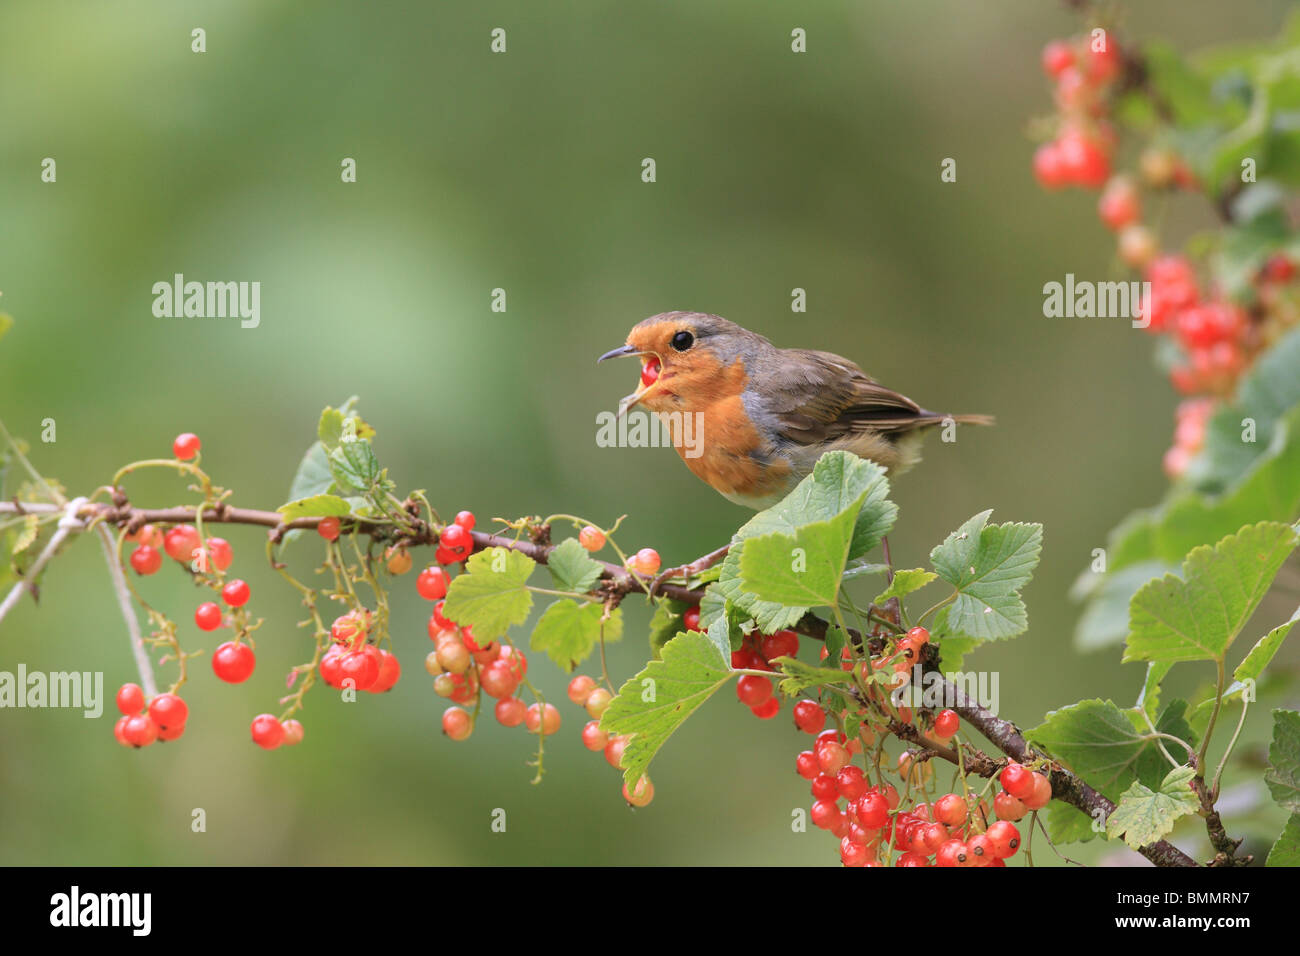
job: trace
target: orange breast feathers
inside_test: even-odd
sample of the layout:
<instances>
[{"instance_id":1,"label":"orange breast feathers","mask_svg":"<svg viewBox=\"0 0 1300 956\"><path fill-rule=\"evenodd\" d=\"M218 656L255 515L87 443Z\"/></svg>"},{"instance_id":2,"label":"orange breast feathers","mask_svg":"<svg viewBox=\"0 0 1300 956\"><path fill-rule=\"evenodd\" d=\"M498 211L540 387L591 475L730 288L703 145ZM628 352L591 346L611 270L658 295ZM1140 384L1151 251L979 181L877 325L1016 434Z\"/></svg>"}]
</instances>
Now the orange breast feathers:
<instances>
[{"instance_id":1,"label":"orange breast feathers","mask_svg":"<svg viewBox=\"0 0 1300 956\"><path fill-rule=\"evenodd\" d=\"M658 414L671 431L677 453L692 472L724 495L763 496L786 486L790 476L790 466L784 459L772 457L773 447L750 418L742 399L749 379L742 359L737 359L727 366L703 349L685 361L681 355L670 374L662 374L652 395L644 403ZM690 414L691 443L683 442L682 423L673 419Z\"/></svg>"}]
</instances>

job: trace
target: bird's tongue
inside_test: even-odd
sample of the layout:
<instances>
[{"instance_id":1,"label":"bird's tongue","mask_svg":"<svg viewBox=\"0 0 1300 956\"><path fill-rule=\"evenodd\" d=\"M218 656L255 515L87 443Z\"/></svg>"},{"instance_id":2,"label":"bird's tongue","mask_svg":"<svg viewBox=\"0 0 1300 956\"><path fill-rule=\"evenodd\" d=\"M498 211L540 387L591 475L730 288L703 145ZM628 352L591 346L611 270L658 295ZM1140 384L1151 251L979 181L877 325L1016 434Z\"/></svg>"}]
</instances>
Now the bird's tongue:
<instances>
[{"instance_id":1,"label":"bird's tongue","mask_svg":"<svg viewBox=\"0 0 1300 956\"><path fill-rule=\"evenodd\" d=\"M659 357L652 355L645 360L640 377L641 383L644 388L650 387L659 377L661 366Z\"/></svg>"}]
</instances>

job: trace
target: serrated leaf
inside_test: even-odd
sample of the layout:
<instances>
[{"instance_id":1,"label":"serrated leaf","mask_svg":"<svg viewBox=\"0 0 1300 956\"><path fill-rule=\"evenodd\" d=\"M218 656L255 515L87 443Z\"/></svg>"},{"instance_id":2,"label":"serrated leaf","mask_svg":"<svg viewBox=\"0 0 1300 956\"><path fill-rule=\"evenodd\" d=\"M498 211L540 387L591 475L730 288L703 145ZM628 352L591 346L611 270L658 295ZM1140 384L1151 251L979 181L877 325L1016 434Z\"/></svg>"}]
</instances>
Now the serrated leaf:
<instances>
[{"instance_id":1,"label":"serrated leaf","mask_svg":"<svg viewBox=\"0 0 1300 956\"><path fill-rule=\"evenodd\" d=\"M986 525L991 510L974 516L931 551L931 563L942 578L957 589L959 595L948 609L947 627L956 632L980 640L1004 639L1015 636L1027 629L1027 614L1018 592L1030 579L1039 559L1042 542L1042 526L1038 524L1013 523Z\"/></svg>"},{"instance_id":2,"label":"serrated leaf","mask_svg":"<svg viewBox=\"0 0 1300 956\"><path fill-rule=\"evenodd\" d=\"M808 476L778 504L757 514L734 535L718 580L708 589L716 592L706 619L702 602L702 627L708 627L719 612L718 598L733 601L765 634L792 627L810 608L761 600L741 586L741 560L746 540L773 533L795 536L802 526L830 520L840 515L855 502L862 499L848 552L849 560L858 558L876 545L892 526L898 509L888 498L889 485L883 470L875 464L843 451L825 453Z\"/></svg>"},{"instance_id":3,"label":"serrated leaf","mask_svg":"<svg viewBox=\"0 0 1300 956\"><path fill-rule=\"evenodd\" d=\"M940 662L945 674L963 670L965 656L979 646L981 642L973 638L951 635L937 642L941 657Z\"/></svg>"},{"instance_id":4,"label":"serrated leaf","mask_svg":"<svg viewBox=\"0 0 1300 956\"><path fill-rule=\"evenodd\" d=\"M800 526L793 536L775 532L747 539L740 560L740 587L760 600L788 606L806 607L835 605L858 513L865 493L834 518Z\"/></svg>"},{"instance_id":5,"label":"serrated leaf","mask_svg":"<svg viewBox=\"0 0 1300 956\"><path fill-rule=\"evenodd\" d=\"M853 676L851 672L839 669L818 667L802 662L795 658L782 656L774 659L769 663L777 665L784 676L779 683L779 688L783 694L789 697L797 696L809 687L829 685L853 684Z\"/></svg>"},{"instance_id":6,"label":"serrated leaf","mask_svg":"<svg viewBox=\"0 0 1300 956\"><path fill-rule=\"evenodd\" d=\"M933 572L922 569L895 570L893 581L886 590L877 595L871 602L877 606L894 597L902 598L922 588L939 576Z\"/></svg>"},{"instance_id":7,"label":"serrated leaf","mask_svg":"<svg viewBox=\"0 0 1300 956\"><path fill-rule=\"evenodd\" d=\"M485 642L505 635L510 626L523 623L532 607L532 594L526 589L525 584L537 563L520 552L500 547L494 547L472 554L466 565L467 572L456 577L449 587L443 612L446 617L460 625L472 625L477 640Z\"/></svg>"},{"instance_id":8,"label":"serrated leaf","mask_svg":"<svg viewBox=\"0 0 1300 956\"><path fill-rule=\"evenodd\" d=\"M637 675L625 682L601 718L600 728L611 734L631 735L623 755L624 779L629 787L634 786L663 745L690 715L732 677L733 671L707 636L699 632L682 632L664 645L661 660L651 662Z\"/></svg>"},{"instance_id":9,"label":"serrated leaf","mask_svg":"<svg viewBox=\"0 0 1300 956\"><path fill-rule=\"evenodd\" d=\"M343 441L328 454L329 467L334 480L344 491L367 492L373 488L380 476L380 466L369 442L358 439L350 441Z\"/></svg>"},{"instance_id":10,"label":"serrated leaf","mask_svg":"<svg viewBox=\"0 0 1300 956\"><path fill-rule=\"evenodd\" d=\"M1148 665L1143 687L1135 706L1143 710L1149 716L1153 718L1158 711L1158 706L1160 694L1160 684L1174 664L1170 662L1153 662Z\"/></svg>"},{"instance_id":11,"label":"serrated leaf","mask_svg":"<svg viewBox=\"0 0 1300 956\"><path fill-rule=\"evenodd\" d=\"M705 632L706 636L715 647L722 658L731 666L731 655L733 647L732 632L734 625L730 615L724 615L724 617L718 620ZM743 642L743 635L741 640L733 642L737 647Z\"/></svg>"},{"instance_id":12,"label":"serrated leaf","mask_svg":"<svg viewBox=\"0 0 1300 956\"><path fill-rule=\"evenodd\" d=\"M562 599L551 604L538 621L531 636L530 645L534 651L544 651L558 667L569 673L586 659L601 639L603 606L597 603L580 604L573 599ZM603 635L606 642L618 641L622 633L621 611L615 608L609 620L605 621Z\"/></svg>"},{"instance_id":13,"label":"serrated leaf","mask_svg":"<svg viewBox=\"0 0 1300 956\"><path fill-rule=\"evenodd\" d=\"M547 566L552 576L556 589L581 593L589 591L600 577L603 571L602 565L590 557L586 549L574 538L567 538L554 548L547 557Z\"/></svg>"},{"instance_id":14,"label":"serrated leaf","mask_svg":"<svg viewBox=\"0 0 1300 956\"><path fill-rule=\"evenodd\" d=\"M1274 721L1273 735L1269 750L1269 767L1265 774L1265 781L1275 802L1283 808L1293 812L1300 811L1300 712L1279 709L1274 711Z\"/></svg>"},{"instance_id":15,"label":"serrated leaf","mask_svg":"<svg viewBox=\"0 0 1300 956\"><path fill-rule=\"evenodd\" d=\"M300 463L289 490L289 500L299 500L328 492L334 484L326 453L319 440L310 446Z\"/></svg>"},{"instance_id":16,"label":"serrated leaf","mask_svg":"<svg viewBox=\"0 0 1300 956\"><path fill-rule=\"evenodd\" d=\"M1293 813L1276 841L1270 850L1265 865L1271 867L1293 867L1300 866L1300 813Z\"/></svg>"},{"instance_id":17,"label":"serrated leaf","mask_svg":"<svg viewBox=\"0 0 1300 956\"><path fill-rule=\"evenodd\" d=\"M1092 826L1092 817L1071 805L1058 800L1050 802L1046 809L1046 818L1044 822L1049 838L1053 844L1060 845L1067 843L1086 842L1092 839L1097 835Z\"/></svg>"},{"instance_id":18,"label":"serrated leaf","mask_svg":"<svg viewBox=\"0 0 1300 956\"><path fill-rule=\"evenodd\" d=\"M845 631L838 626L833 624L827 626L824 643L827 652L826 659L833 661L840 660L843 649L847 646L848 636Z\"/></svg>"},{"instance_id":19,"label":"serrated leaf","mask_svg":"<svg viewBox=\"0 0 1300 956\"><path fill-rule=\"evenodd\" d=\"M1129 716L1110 700L1090 699L1048 713L1043 723L1026 733L1027 738L1044 747L1094 788L1114 800L1124 788L1137 779L1138 762L1147 749L1156 749L1154 744L1135 728Z\"/></svg>"},{"instance_id":20,"label":"serrated leaf","mask_svg":"<svg viewBox=\"0 0 1300 956\"><path fill-rule=\"evenodd\" d=\"M1182 564L1182 579L1171 574L1142 586L1131 602L1130 631L1123 660L1168 661L1209 660L1220 661L1263 597L1280 567L1299 542L1295 530L1284 524L1263 522L1244 528L1220 541L1212 548L1204 545L1193 550Z\"/></svg>"},{"instance_id":21,"label":"serrated leaf","mask_svg":"<svg viewBox=\"0 0 1300 956\"><path fill-rule=\"evenodd\" d=\"M300 518L309 517L348 516L353 513L349 502L337 496L328 494L319 494L289 502L277 508L286 523Z\"/></svg>"},{"instance_id":22,"label":"serrated leaf","mask_svg":"<svg viewBox=\"0 0 1300 956\"><path fill-rule=\"evenodd\" d=\"M1233 675L1234 681L1256 680L1271 661L1297 620L1294 616L1292 620L1276 627L1258 641L1234 671Z\"/></svg>"},{"instance_id":23,"label":"serrated leaf","mask_svg":"<svg viewBox=\"0 0 1300 956\"><path fill-rule=\"evenodd\" d=\"M333 452L343 441L368 440L375 435L375 429L362 420L355 410L357 396L351 396L339 409L325 407L318 422L318 437L327 452Z\"/></svg>"},{"instance_id":24,"label":"serrated leaf","mask_svg":"<svg viewBox=\"0 0 1300 956\"><path fill-rule=\"evenodd\" d=\"M1191 767L1179 767L1169 771L1162 781L1158 790L1153 790L1136 781L1124 793L1107 820L1107 836L1113 838L1122 838L1132 849L1138 849L1161 839L1170 832L1178 818L1197 812L1199 800L1189 785L1196 772Z\"/></svg>"}]
</instances>

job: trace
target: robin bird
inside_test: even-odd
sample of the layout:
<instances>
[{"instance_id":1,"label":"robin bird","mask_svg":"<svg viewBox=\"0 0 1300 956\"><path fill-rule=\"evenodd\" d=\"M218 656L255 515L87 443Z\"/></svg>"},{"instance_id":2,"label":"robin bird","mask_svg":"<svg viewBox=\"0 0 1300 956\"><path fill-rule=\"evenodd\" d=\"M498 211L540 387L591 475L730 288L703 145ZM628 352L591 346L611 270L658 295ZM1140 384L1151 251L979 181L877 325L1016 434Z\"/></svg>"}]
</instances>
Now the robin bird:
<instances>
[{"instance_id":1,"label":"robin bird","mask_svg":"<svg viewBox=\"0 0 1300 956\"><path fill-rule=\"evenodd\" d=\"M759 510L780 501L806 476L824 452L843 449L881 465L894 479L919 461L923 432L941 423L992 424L993 418L981 415L948 415L925 410L912 400L877 383L850 360L829 352L775 347L766 338L718 316L693 312L667 312L647 318L632 328L624 345L603 354L598 361L621 356L642 357L642 385L622 402L621 413L639 404L656 413L670 426L678 452L691 471L731 501ZM693 417L699 441L688 446L682 439L682 414Z\"/></svg>"}]
</instances>

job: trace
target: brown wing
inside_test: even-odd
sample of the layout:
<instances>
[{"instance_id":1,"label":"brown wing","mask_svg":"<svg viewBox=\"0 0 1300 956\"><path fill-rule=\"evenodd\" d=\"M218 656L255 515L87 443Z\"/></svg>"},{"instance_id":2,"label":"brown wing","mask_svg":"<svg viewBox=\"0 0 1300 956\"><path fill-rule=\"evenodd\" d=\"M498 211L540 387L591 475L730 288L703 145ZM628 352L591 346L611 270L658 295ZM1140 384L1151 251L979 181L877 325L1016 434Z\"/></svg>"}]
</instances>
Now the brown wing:
<instances>
[{"instance_id":1,"label":"brown wing","mask_svg":"<svg viewBox=\"0 0 1300 956\"><path fill-rule=\"evenodd\" d=\"M804 445L834 441L852 433L869 430L891 433L904 432L920 424L940 421L942 416L927 412L910 399L874 381L852 362L832 353L806 350L778 350L770 367L764 370L768 411L775 416L778 430L789 441Z\"/></svg>"}]
</instances>

